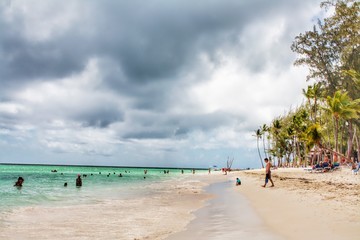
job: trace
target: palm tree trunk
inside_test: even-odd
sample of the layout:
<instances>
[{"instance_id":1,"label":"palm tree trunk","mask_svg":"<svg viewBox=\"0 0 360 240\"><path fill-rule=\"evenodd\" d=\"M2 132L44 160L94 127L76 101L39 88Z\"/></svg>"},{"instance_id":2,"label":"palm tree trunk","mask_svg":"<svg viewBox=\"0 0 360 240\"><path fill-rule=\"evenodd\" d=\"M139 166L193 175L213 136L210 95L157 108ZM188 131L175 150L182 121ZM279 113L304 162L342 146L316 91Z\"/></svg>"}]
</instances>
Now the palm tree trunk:
<instances>
[{"instance_id":1,"label":"palm tree trunk","mask_svg":"<svg viewBox=\"0 0 360 240\"><path fill-rule=\"evenodd\" d=\"M282 161L280 157L278 156L277 155L278 163L278 167L281 167L281 161Z\"/></svg>"},{"instance_id":2,"label":"palm tree trunk","mask_svg":"<svg viewBox=\"0 0 360 240\"><path fill-rule=\"evenodd\" d=\"M335 151L338 152L339 152L338 149L338 118L335 117L335 131L334 133L335 137L334 135L335 139Z\"/></svg>"},{"instance_id":3,"label":"palm tree trunk","mask_svg":"<svg viewBox=\"0 0 360 240\"><path fill-rule=\"evenodd\" d=\"M301 156L300 147L300 142L298 141L296 146L297 150L297 152L300 164L301 165L303 160Z\"/></svg>"},{"instance_id":4,"label":"palm tree trunk","mask_svg":"<svg viewBox=\"0 0 360 240\"><path fill-rule=\"evenodd\" d=\"M294 136L293 145L293 149L292 151L293 155L292 153L293 157L293 160L292 167L295 167L296 161L297 157L296 159L297 153L297 145L296 136Z\"/></svg>"},{"instance_id":5,"label":"palm tree trunk","mask_svg":"<svg viewBox=\"0 0 360 240\"><path fill-rule=\"evenodd\" d=\"M317 117L317 98L315 94L314 99L314 122L316 125Z\"/></svg>"},{"instance_id":6,"label":"palm tree trunk","mask_svg":"<svg viewBox=\"0 0 360 240\"><path fill-rule=\"evenodd\" d=\"M263 146L265 157L268 158L266 151L265 144L265 134L264 132L263 139Z\"/></svg>"},{"instance_id":7,"label":"palm tree trunk","mask_svg":"<svg viewBox=\"0 0 360 240\"><path fill-rule=\"evenodd\" d=\"M353 140L353 127L352 122L350 119L348 122L348 134L349 134L348 138L348 142L347 157L350 158L352 157Z\"/></svg>"},{"instance_id":8,"label":"palm tree trunk","mask_svg":"<svg viewBox=\"0 0 360 240\"><path fill-rule=\"evenodd\" d=\"M357 135L356 134L356 130L355 128L355 133L354 134L357 145L357 154L358 162L360 162L360 148L359 139Z\"/></svg>"},{"instance_id":9,"label":"palm tree trunk","mask_svg":"<svg viewBox=\"0 0 360 240\"><path fill-rule=\"evenodd\" d=\"M257 147L260 160L262 167L263 169L264 167L261 154L260 155L259 141L259 137L257 137Z\"/></svg>"},{"instance_id":10,"label":"palm tree trunk","mask_svg":"<svg viewBox=\"0 0 360 240\"><path fill-rule=\"evenodd\" d=\"M312 158L311 159L311 166L315 165L314 164L315 156L316 156L314 151Z\"/></svg>"},{"instance_id":11,"label":"palm tree trunk","mask_svg":"<svg viewBox=\"0 0 360 240\"><path fill-rule=\"evenodd\" d=\"M341 133L339 150L342 154L343 152L343 148L344 144L343 144L345 132L346 130L345 125L345 121L341 128Z\"/></svg>"}]
</instances>

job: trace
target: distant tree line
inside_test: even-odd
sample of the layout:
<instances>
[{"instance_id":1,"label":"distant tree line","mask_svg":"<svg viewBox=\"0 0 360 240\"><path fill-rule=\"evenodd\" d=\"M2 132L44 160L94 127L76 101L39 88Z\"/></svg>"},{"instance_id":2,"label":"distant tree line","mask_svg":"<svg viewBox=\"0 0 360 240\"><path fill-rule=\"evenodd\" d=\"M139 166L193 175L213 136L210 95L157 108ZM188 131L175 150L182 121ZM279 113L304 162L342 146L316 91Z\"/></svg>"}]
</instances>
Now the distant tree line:
<instances>
[{"instance_id":1,"label":"distant tree line","mask_svg":"<svg viewBox=\"0 0 360 240\"><path fill-rule=\"evenodd\" d=\"M267 157L271 157L278 166L306 166L321 160L326 154L334 161L350 162L358 159L360 150L360 61L359 57L360 49L360 18L359 14L360 2L352 0L323 1L320 6L326 11L333 10L333 14L322 20L318 20L317 24L310 30L297 36L291 46L292 51L298 54L295 65L304 65L308 67L309 73L306 80L313 80L315 83L302 90L306 100L303 104L283 115L275 118L270 124L265 124L255 131L257 139L258 152L261 161L261 152Z\"/></svg>"}]
</instances>

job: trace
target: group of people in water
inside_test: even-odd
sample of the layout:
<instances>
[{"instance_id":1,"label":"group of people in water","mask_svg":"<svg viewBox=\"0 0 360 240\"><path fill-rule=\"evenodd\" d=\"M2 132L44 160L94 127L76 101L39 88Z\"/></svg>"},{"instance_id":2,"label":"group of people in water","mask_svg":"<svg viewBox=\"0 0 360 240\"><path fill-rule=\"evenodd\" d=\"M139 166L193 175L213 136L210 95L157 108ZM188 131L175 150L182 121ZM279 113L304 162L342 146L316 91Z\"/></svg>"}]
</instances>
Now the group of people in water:
<instances>
[{"instance_id":1,"label":"group of people in water","mask_svg":"<svg viewBox=\"0 0 360 240\"><path fill-rule=\"evenodd\" d=\"M24 178L20 176L19 178L18 176L18 178L14 185L16 187L22 187L24 180ZM76 185L77 187L81 187L82 185L82 181L81 176L79 173L76 179ZM64 187L67 187L68 183L66 181L64 184Z\"/></svg>"},{"instance_id":2,"label":"group of people in water","mask_svg":"<svg viewBox=\"0 0 360 240\"><path fill-rule=\"evenodd\" d=\"M81 187L82 185L82 180L81 175L82 174L78 174L75 183L76 187ZM24 178L20 176L15 183L14 186L18 187L22 187L24 180ZM168 170L163 170L164 174L168 174L171 172ZM63 186L66 187L68 186L68 183L66 181ZM57 172L56 168L55 170L51 170L52 173L56 173ZM146 175L148 172L148 170L144 170L144 174ZM191 169L192 173L195 174L195 169ZM123 177L122 173L121 173L117 176L119 177ZM89 176L87 174L83 174L82 176L85 177ZM184 170L182 168L181 173L182 174L184 174ZM125 173L130 173L130 171L125 171ZM110 172L107 176L108 177L110 176ZM99 172L100 175L103 173ZM94 173L91 173L91 177L93 174ZM146 179L146 178L144 175L144 179ZM116 174L115 171L114 174ZM63 173L60 174L63 175Z\"/></svg>"}]
</instances>

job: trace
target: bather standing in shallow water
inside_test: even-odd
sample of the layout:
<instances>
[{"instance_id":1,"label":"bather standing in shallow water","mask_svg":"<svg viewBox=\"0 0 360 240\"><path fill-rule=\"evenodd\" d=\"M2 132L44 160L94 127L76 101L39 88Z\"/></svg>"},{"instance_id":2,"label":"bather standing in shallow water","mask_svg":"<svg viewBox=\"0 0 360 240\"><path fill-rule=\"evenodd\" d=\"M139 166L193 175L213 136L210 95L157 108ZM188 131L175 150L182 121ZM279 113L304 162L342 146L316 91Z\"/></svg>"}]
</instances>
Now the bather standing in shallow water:
<instances>
[{"instance_id":1,"label":"bather standing in shallow water","mask_svg":"<svg viewBox=\"0 0 360 240\"><path fill-rule=\"evenodd\" d=\"M81 175L79 173L78 176L76 180L76 185L77 187L81 187L82 185Z\"/></svg>"}]
</instances>

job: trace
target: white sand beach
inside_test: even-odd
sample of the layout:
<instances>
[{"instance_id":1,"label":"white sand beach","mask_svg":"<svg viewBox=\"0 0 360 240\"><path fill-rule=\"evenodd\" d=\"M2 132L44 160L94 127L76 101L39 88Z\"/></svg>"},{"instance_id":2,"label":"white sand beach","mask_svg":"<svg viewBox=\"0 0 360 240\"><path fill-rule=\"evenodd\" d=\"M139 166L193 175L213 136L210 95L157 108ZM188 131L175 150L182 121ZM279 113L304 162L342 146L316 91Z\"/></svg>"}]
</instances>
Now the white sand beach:
<instances>
[{"instance_id":1,"label":"white sand beach","mask_svg":"<svg viewBox=\"0 0 360 240\"><path fill-rule=\"evenodd\" d=\"M352 175L349 169L328 173L310 173L300 169L273 169L274 188L262 188L265 170L237 171L224 175L220 172L190 175L149 187L161 189L161 194L145 196L129 200L107 200L92 204L61 207L45 206L26 207L0 215L0 239L101 239L106 238L123 239L235 239L242 236L246 239L358 239L360 226L359 196L360 190L360 175ZM235 186L235 177L241 177L242 186Z\"/></svg>"},{"instance_id":2,"label":"white sand beach","mask_svg":"<svg viewBox=\"0 0 360 240\"><path fill-rule=\"evenodd\" d=\"M273 179L276 187L264 189L260 187L264 180L263 171L256 170L252 171L247 171L241 174L244 184L235 190L247 197L256 211L271 229L288 239L359 239L360 217L360 213L359 209L360 205L359 199L360 193L360 175L352 175L350 168L343 168L337 171L324 173L311 173L307 172L302 169L281 169L273 170Z\"/></svg>"},{"instance_id":3,"label":"white sand beach","mask_svg":"<svg viewBox=\"0 0 360 240\"><path fill-rule=\"evenodd\" d=\"M227 226L220 229L205 232L200 228L193 228L198 224L197 220L192 221L184 232L173 235L167 239L189 239L199 233L203 235L193 239L233 239L240 237L247 239L341 239L359 239L360 217L360 198L360 175L352 175L350 168L345 168L333 172L321 173L311 173L301 168L286 168L273 170L273 179L275 183L275 187L262 188L261 186L264 182L264 169L235 172L231 172L226 175L214 177L225 178L233 183L228 196L232 201L215 202L227 210L238 214L229 218L223 218L223 222L217 226ZM242 207L242 203L256 212L257 223L255 225L249 224L252 220L236 225L232 224L235 218L241 219L245 213L247 220L249 212L243 209L239 211ZM238 229L247 229L247 234L252 232L248 230L251 225L257 227L260 232L266 233L266 237L258 235L254 233L247 236ZM235 186L235 177L240 177L242 181L242 186ZM203 218L200 222L210 222ZM208 214L208 218L217 217ZM246 197L246 201L242 201L242 197Z\"/></svg>"}]
</instances>

